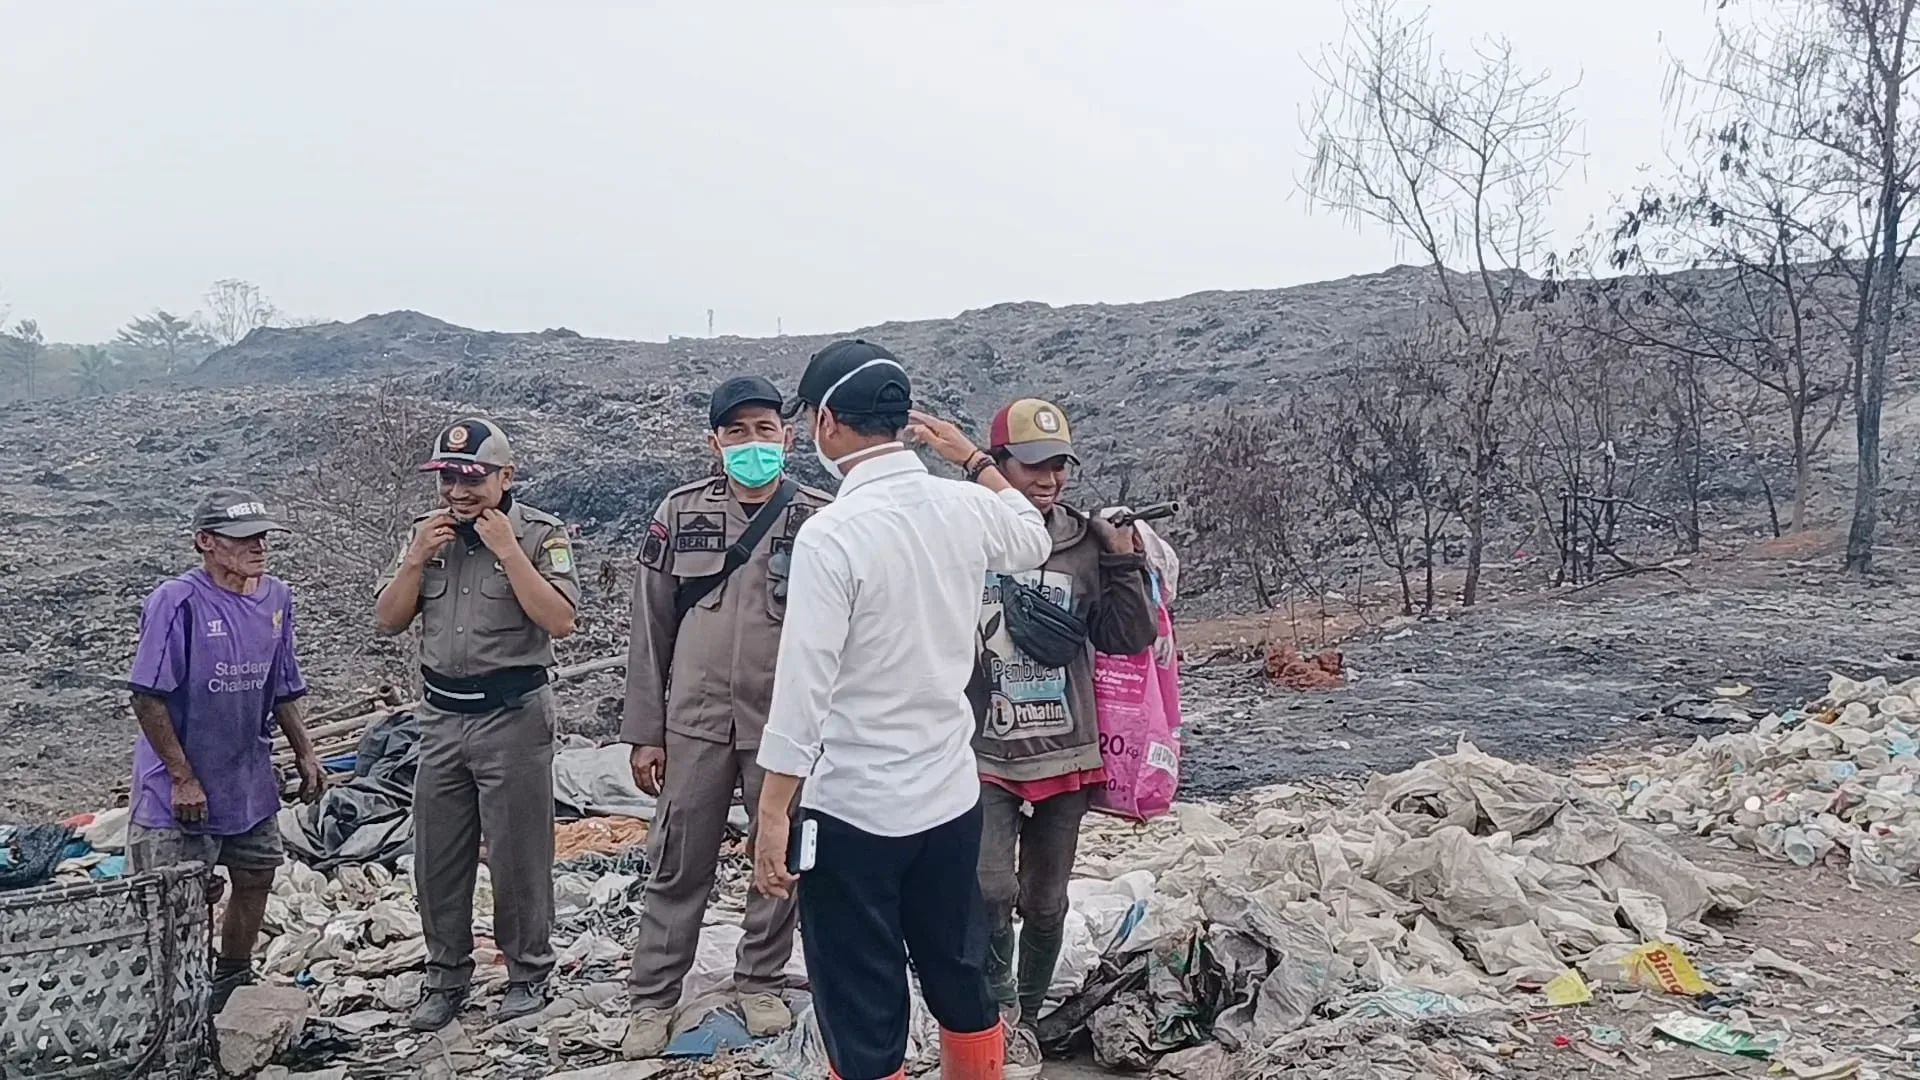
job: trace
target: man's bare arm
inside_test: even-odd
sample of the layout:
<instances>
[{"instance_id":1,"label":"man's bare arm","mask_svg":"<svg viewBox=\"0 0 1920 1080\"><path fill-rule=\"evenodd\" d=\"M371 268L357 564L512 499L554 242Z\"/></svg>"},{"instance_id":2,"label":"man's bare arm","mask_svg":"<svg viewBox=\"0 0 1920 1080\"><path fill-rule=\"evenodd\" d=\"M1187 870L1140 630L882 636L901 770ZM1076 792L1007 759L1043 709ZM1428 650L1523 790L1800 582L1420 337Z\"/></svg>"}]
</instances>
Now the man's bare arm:
<instances>
[{"instance_id":1,"label":"man's bare arm","mask_svg":"<svg viewBox=\"0 0 1920 1080\"><path fill-rule=\"evenodd\" d=\"M207 813L207 797L186 756L175 729L165 699L136 692L132 696L132 705L141 730L164 764L171 782L172 796L172 811L176 822L185 825L195 825L205 820Z\"/></svg>"},{"instance_id":2,"label":"man's bare arm","mask_svg":"<svg viewBox=\"0 0 1920 1080\"><path fill-rule=\"evenodd\" d=\"M132 707L141 730L165 766L170 777L176 783L194 779L195 775L186 757L171 718L166 701L160 697L136 692L131 695Z\"/></svg>"},{"instance_id":3,"label":"man's bare arm","mask_svg":"<svg viewBox=\"0 0 1920 1080\"><path fill-rule=\"evenodd\" d=\"M285 736L296 757L311 756L315 751L304 721L304 698L291 698L277 704L274 709L274 715L280 729Z\"/></svg>"},{"instance_id":4,"label":"man's bare arm","mask_svg":"<svg viewBox=\"0 0 1920 1080\"><path fill-rule=\"evenodd\" d=\"M300 796L303 801L311 803L319 798L325 787L324 770L316 755L304 721L304 698L291 698L277 703L274 710L275 718L294 752L296 769L301 782Z\"/></svg>"}]
</instances>

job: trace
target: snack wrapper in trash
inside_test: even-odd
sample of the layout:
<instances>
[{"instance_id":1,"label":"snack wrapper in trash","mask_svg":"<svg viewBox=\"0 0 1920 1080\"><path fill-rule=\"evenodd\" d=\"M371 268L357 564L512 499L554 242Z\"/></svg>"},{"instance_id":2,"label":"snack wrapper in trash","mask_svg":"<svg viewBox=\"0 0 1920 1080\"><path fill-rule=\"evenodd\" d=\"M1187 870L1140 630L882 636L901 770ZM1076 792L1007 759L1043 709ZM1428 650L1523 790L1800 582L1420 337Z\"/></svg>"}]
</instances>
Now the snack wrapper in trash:
<instances>
[{"instance_id":1,"label":"snack wrapper in trash","mask_svg":"<svg viewBox=\"0 0 1920 1080\"><path fill-rule=\"evenodd\" d=\"M1547 983L1543 989L1549 1006L1570 1006L1588 1003L1593 999L1590 989L1579 972L1573 969L1568 969Z\"/></svg>"},{"instance_id":2,"label":"snack wrapper in trash","mask_svg":"<svg viewBox=\"0 0 1920 1080\"><path fill-rule=\"evenodd\" d=\"M1779 1048L1780 1040L1749 1035L1734 1030L1726 1024L1675 1012L1656 1020L1653 1030L1661 1036L1706 1050L1729 1055L1758 1058L1766 1058Z\"/></svg>"},{"instance_id":3,"label":"snack wrapper in trash","mask_svg":"<svg viewBox=\"0 0 1920 1080\"><path fill-rule=\"evenodd\" d=\"M1624 962L1631 983L1639 986L1681 996L1694 997L1713 992L1713 987L1704 981L1681 948L1671 943L1661 942L1640 947L1630 954Z\"/></svg>"}]
</instances>

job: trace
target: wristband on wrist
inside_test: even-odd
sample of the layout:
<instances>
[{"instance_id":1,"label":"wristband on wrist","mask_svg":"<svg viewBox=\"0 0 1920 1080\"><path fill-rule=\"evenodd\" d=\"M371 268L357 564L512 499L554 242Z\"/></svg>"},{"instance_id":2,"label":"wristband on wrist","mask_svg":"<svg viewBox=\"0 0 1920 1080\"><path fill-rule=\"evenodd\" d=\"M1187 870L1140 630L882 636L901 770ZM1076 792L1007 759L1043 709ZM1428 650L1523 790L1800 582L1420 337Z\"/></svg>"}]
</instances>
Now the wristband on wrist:
<instances>
[{"instance_id":1,"label":"wristband on wrist","mask_svg":"<svg viewBox=\"0 0 1920 1080\"><path fill-rule=\"evenodd\" d=\"M965 470L966 479L970 481L977 481L982 474L989 468L993 467L995 463L991 455L984 452L976 452L975 456L970 461Z\"/></svg>"}]
</instances>

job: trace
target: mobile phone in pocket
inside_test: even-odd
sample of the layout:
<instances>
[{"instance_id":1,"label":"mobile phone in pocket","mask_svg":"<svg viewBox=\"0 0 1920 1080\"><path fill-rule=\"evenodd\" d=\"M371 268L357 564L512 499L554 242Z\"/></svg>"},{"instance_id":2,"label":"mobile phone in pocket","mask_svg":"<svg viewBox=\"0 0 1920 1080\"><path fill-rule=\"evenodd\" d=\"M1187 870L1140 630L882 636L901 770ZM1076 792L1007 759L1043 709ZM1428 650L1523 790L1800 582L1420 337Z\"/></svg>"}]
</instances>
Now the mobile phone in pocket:
<instances>
[{"instance_id":1,"label":"mobile phone in pocket","mask_svg":"<svg viewBox=\"0 0 1920 1080\"><path fill-rule=\"evenodd\" d=\"M806 873L814 868L817 858L818 836L817 822L809 817L800 821L794 831L789 853L788 872L797 875Z\"/></svg>"}]
</instances>

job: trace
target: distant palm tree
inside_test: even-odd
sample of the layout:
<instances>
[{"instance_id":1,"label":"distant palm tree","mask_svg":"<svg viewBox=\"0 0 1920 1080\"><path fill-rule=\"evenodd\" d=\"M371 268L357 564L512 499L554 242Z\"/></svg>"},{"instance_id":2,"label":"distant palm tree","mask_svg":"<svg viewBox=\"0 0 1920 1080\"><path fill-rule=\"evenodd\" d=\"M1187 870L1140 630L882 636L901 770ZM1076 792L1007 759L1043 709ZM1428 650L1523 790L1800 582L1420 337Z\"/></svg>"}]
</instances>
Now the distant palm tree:
<instances>
[{"instance_id":1,"label":"distant palm tree","mask_svg":"<svg viewBox=\"0 0 1920 1080\"><path fill-rule=\"evenodd\" d=\"M108 393L108 380L114 364L106 348L94 345L84 347L73 375L79 392L85 396L98 396Z\"/></svg>"}]
</instances>

